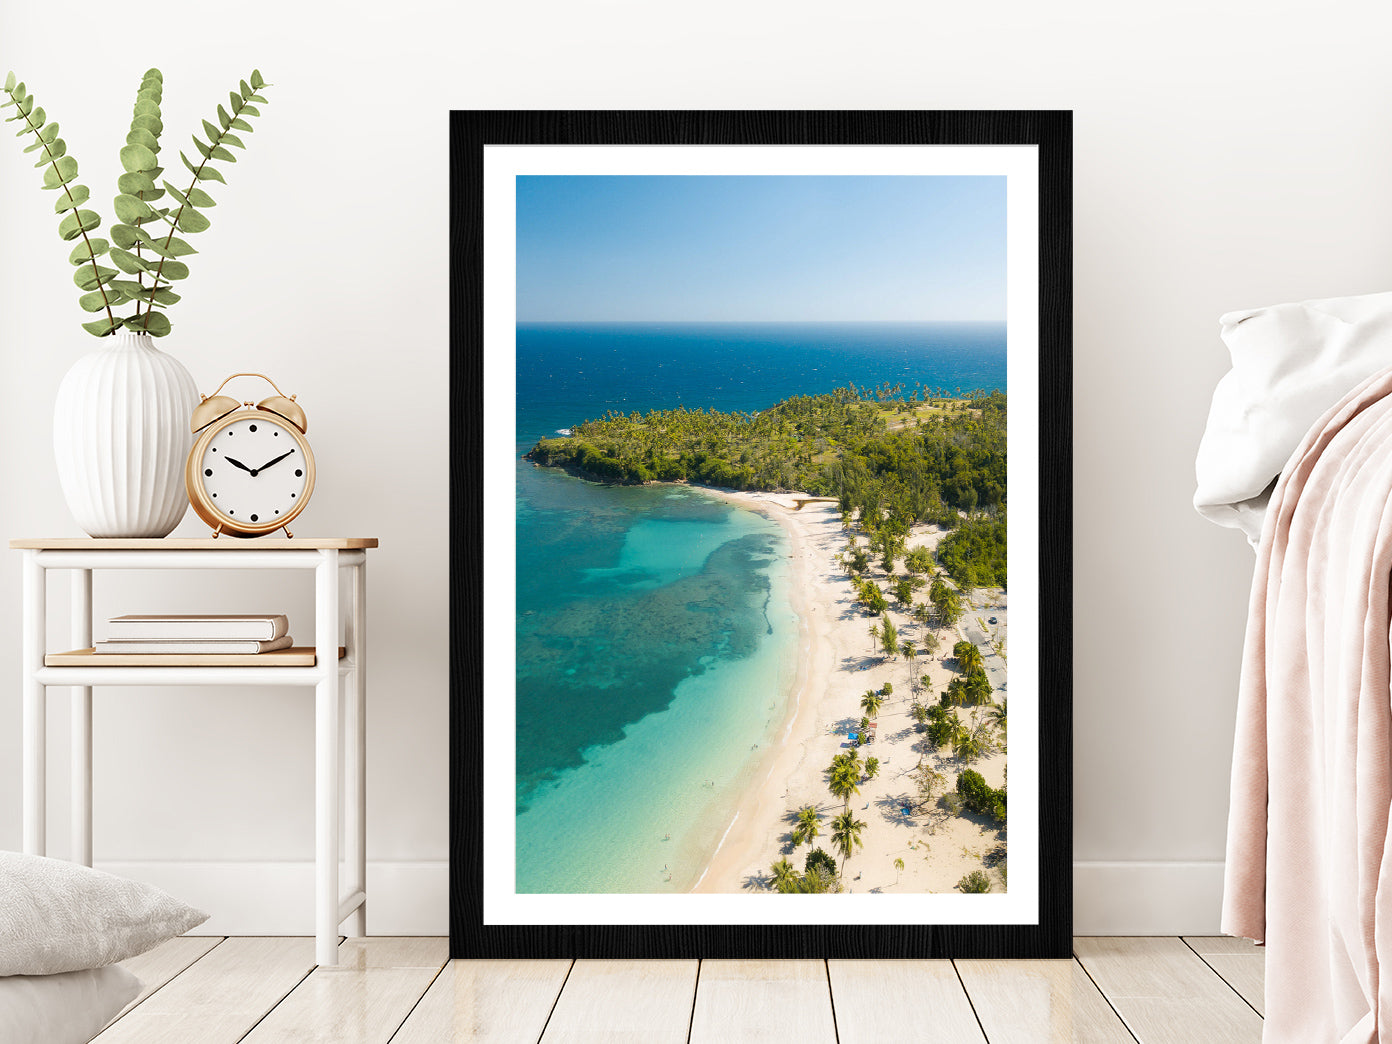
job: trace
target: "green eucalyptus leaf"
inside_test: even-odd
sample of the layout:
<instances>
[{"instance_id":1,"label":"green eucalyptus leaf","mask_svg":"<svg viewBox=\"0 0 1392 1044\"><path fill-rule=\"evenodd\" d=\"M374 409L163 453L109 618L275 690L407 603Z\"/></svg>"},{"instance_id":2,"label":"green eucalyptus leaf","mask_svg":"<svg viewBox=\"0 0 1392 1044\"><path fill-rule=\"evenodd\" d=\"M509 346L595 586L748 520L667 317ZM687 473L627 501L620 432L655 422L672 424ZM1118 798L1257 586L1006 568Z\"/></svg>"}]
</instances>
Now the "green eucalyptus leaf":
<instances>
[{"instance_id":1,"label":"green eucalyptus leaf","mask_svg":"<svg viewBox=\"0 0 1392 1044\"><path fill-rule=\"evenodd\" d=\"M151 208L139 198L133 195L124 193L115 197L113 204L118 220L127 224L131 224L148 217L151 212Z\"/></svg>"},{"instance_id":2,"label":"green eucalyptus leaf","mask_svg":"<svg viewBox=\"0 0 1392 1044\"><path fill-rule=\"evenodd\" d=\"M220 125L225 132L227 130L233 119L224 107L219 103L217 110Z\"/></svg>"},{"instance_id":3,"label":"green eucalyptus leaf","mask_svg":"<svg viewBox=\"0 0 1392 1044\"><path fill-rule=\"evenodd\" d=\"M82 295L79 299L79 304L86 312L95 312L104 309L110 302L107 295L98 290Z\"/></svg>"},{"instance_id":4,"label":"green eucalyptus leaf","mask_svg":"<svg viewBox=\"0 0 1392 1044\"><path fill-rule=\"evenodd\" d=\"M238 138L230 133L224 132L220 141L224 145L245 149L245 144Z\"/></svg>"},{"instance_id":5,"label":"green eucalyptus leaf","mask_svg":"<svg viewBox=\"0 0 1392 1044\"><path fill-rule=\"evenodd\" d=\"M144 145L136 144L128 144L120 149L120 161L124 170L128 172L136 172L145 171L157 165L158 161L153 151Z\"/></svg>"},{"instance_id":6,"label":"green eucalyptus leaf","mask_svg":"<svg viewBox=\"0 0 1392 1044\"><path fill-rule=\"evenodd\" d=\"M46 115L44 110L40 107L31 113L28 121L32 130L37 131L46 123Z\"/></svg>"},{"instance_id":7,"label":"green eucalyptus leaf","mask_svg":"<svg viewBox=\"0 0 1392 1044\"><path fill-rule=\"evenodd\" d=\"M110 289L114 290L126 296L131 299L135 299L145 289L138 281L128 280L112 279L108 285Z\"/></svg>"},{"instance_id":8,"label":"green eucalyptus leaf","mask_svg":"<svg viewBox=\"0 0 1392 1044\"><path fill-rule=\"evenodd\" d=\"M182 262L174 260L164 260L160 271L161 277L167 280L175 281L187 278L189 271L188 266Z\"/></svg>"},{"instance_id":9,"label":"green eucalyptus leaf","mask_svg":"<svg viewBox=\"0 0 1392 1044\"><path fill-rule=\"evenodd\" d=\"M55 204L55 213L61 213L79 206L90 198L90 190L85 186L70 183Z\"/></svg>"},{"instance_id":10,"label":"green eucalyptus leaf","mask_svg":"<svg viewBox=\"0 0 1392 1044\"><path fill-rule=\"evenodd\" d=\"M83 233L94 229L100 226L101 222L100 216L95 211L78 209L65 215L59 226L59 235L65 241L71 241Z\"/></svg>"},{"instance_id":11,"label":"green eucalyptus leaf","mask_svg":"<svg viewBox=\"0 0 1392 1044\"><path fill-rule=\"evenodd\" d=\"M129 250L138 243L147 244L151 243L151 239L148 233L137 227L126 224L114 224L110 230L113 242L119 247Z\"/></svg>"},{"instance_id":12,"label":"green eucalyptus leaf","mask_svg":"<svg viewBox=\"0 0 1392 1044\"><path fill-rule=\"evenodd\" d=\"M144 146L153 153L157 153L160 147L157 138L147 130L140 128L133 128L126 138L127 144L138 144Z\"/></svg>"},{"instance_id":13,"label":"green eucalyptus leaf","mask_svg":"<svg viewBox=\"0 0 1392 1044\"><path fill-rule=\"evenodd\" d=\"M243 104L240 111L243 114L255 117L260 115L259 110L249 104Z\"/></svg>"},{"instance_id":14,"label":"green eucalyptus leaf","mask_svg":"<svg viewBox=\"0 0 1392 1044\"><path fill-rule=\"evenodd\" d=\"M187 204L189 201L185 194L172 184L166 180L162 182L163 186L173 198L181 204Z\"/></svg>"},{"instance_id":15,"label":"green eucalyptus leaf","mask_svg":"<svg viewBox=\"0 0 1392 1044\"><path fill-rule=\"evenodd\" d=\"M204 191L195 186L190 189L187 195L188 202L199 208L216 206L216 201Z\"/></svg>"},{"instance_id":16,"label":"green eucalyptus leaf","mask_svg":"<svg viewBox=\"0 0 1392 1044\"><path fill-rule=\"evenodd\" d=\"M9 92L14 89L16 82L16 78L13 71L8 71L6 79L3 88L4 91Z\"/></svg>"},{"instance_id":17,"label":"green eucalyptus leaf","mask_svg":"<svg viewBox=\"0 0 1392 1044\"><path fill-rule=\"evenodd\" d=\"M268 104L267 99L258 94L253 94L246 100L256 102L262 104Z\"/></svg>"},{"instance_id":18,"label":"green eucalyptus leaf","mask_svg":"<svg viewBox=\"0 0 1392 1044\"><path fill-rule=\"evenodd\" d=\"M112 260L123 273L134 275L141 274L152 270L152 266L136 255L119 248L110 250L110 256Z\"/></svg>"},{"instance_id":19,"label":"green eucalyptus leaf","mask_svg":"<svg viewBox=\"0 0 1392 1044\"><path fill-rule=\"evenodd\" d=\"M240 119L234 118L229 125L229 128L247 133L252 133L254 129L247 121Z\"/></svg>"},{"instance_id":20,"label":"green eucalyptus leaf","mask_svg":"<svg viewBox=\"0 0 1392 1044\"><path fill-rule=\"evenodd\" d=\"M182 239L171 235L149 243L148 249L165 258L174 258L199 252Z\"/></svg>"},{"instance_id":21,"label":"green eucalyptus leaf","mask_svg":"<svg viewBox=\"0 0 1392 1044\"><path fill-rule=\"evenodd\" d=\"M266 84L259 70L254 69L251 75L251 83L253 87L258 89Z\"/></svg>"},{"instance_id":22,"label":"green eucalyptus leaf","mask_svg":"<svg viewBox=\"0 0 1392 1044\"><path fill-rule=\"evenodd\" d=\"M229 93L229 100L233 114L237 114L243 103L242 97L234 90Z\"/></svg>"},{"instance_id":23,"label":"green eucalyptus leaf","mask_svg":"<svg viewBox=\"0 0 1392 1044\"><path fill-rule=\"evenodd\" d=\"M163 313L156 311L147 311L142 318L141 330L155 337L164 337L170 332L171 326L170 320Z\"/></svg>"},{"instance_id":24,"label":"green eucalyptus leaf","mask_svg":"<svg viewBox=\"0 0 1392 1044\"><path fill-rule=\"evenodd\" d=\"M180 301L182 296L170 290L163 288L158 288L146 292L142 299L162 307L167 307Z\"/></svg>"},{"instance_id":25,"label":"green eucalyptus leaf","mask_svg":"<svg viewBox=\"0 0 1392 1044\"><path fill-rule=\"evenodd\" d=\"M143 78L148 79L154 79L162 83L163 78L161 70L157 67L152 67L143 72Z\"/></svg>"},{"instance_id":26,"label":"green eucalyptus leaf","mask_svg":"<svg viewBox=\"0 0 1392 1044\"><path fill-rule=\"evenodd\" d=\"M64 155L56 159L44 172L44 189L55 189L69 182L78 175L78 164L74 157Z\"/></svg>"},{"instance_id":27,"label":"green eucalyptus leaf","mask_svg":"<svg viewBox=\"0 0 1392 1044\"><path fill-rule=\"evenodd\" d=\"M236 163L236 158L231 152L219 145L212 148L210 154L210 158L231 163Z\"/></svg>"},{"instance_id":28,"label":"green eucalyptus leaf","mask_svg":"<svg viewBox=\"0 0 1392 1044\"><path fill-rule=\"evenodd\" d=\"M40 139L36 139L34 143L26 147L21 151L24 153L30 153L45 147L46 143Z\"/></svg>"},{"instance_id":29,"label":"green eucalyptus leaf","mask_svg":"<svg viewBox=\"0 0 1392 1044\"><path fill-rule=\"evenodd\" d=\"M146 98L138 98L133 108L133 114L137 116L149 116L160 117L161 113L159 104L154 99Z\"/></svg>"},{"instance_id":30,"label":"green eucalyptus leaf","mask_svg":"<svg viewBox=\"0 0 1392 1044\"><path fill-rule=\"evenodd\" d=\"M143 172L129 172L118 176L118 189L121 193L134 195L155 192L157 188L153 178Z\"/></svg>"},{"instance_id":31,"label":"green eucalyptus leaf","mask_svg":"<svg viewBox=\"0 0 1392 1044\"><path fill-rule=\"evenodd\" d=\"M221 135L222 131L205 118L202 123L205 134L210 142L217 142Z\"/></svg>"},{"instance_id":32,"label":"green eucalyptus leaf","mask_svg":"<svg viewBox=\"0 0 1392 1044\"><path fill-rule=\"evenodd\" d=\"M198 180L214 180L219 182L225 184L225 179L217 169L209 165L204 167L198 172L196 176Z\"/></svg>"},{"instance_id":33,"label":"green eucalyptus leaf","mask_svg":"<svg viewBox=\"0 0 1392 1044\"><path fill-rule=\"evenodd\" d=\"M33 96L29 96L18 103L18 112L27 118L34 107L34 100Z\"/></svg>"},{"instance_id":34,"label":"green eucalyptus leaf","mask_svg":"<svg viewBox=\"0 0 1392 1044\"><path fill-rule=\"evenodd\" d=\"M192 137L193 142L205 161L211 158L211 154L212 150L210 146L205 145L196 135Z\"/></svg>"},{"instance_id":35,"label":"green eucalyptus leaf","mask_svg":"<svg viewBox=\"0 0 1392 1044\"><path fill-rule=\"evenodd\" d=\"M96 321L81 324L83 329L99 337L108 334L121 325L121 320L114 320L103 318Z\"/></svg>"},{"instance_id":36,"label":"green eucalyptus leaf","mask_svg":"<svg viewBox=\"0 0 1392 1044\"><path fill-rule=\"evenodd\" d=\"M25 83L22 81L8 91L14 101L18 103L27 96Z\"/></svg>"},{"instance_id":37,"label":"green eucalyptus leaf","mask_svg":"<svg viewBox=\"0 0 1392 1044\"><path fill-rule=\"evenodd\" d=\"M110 244L106 239L100 238L80 241L69 255L70 264L79 265L89 262L93 256L101 256L109 250Z\"/></svg>"},{"instance_id":38,"label":"green eucalyptus leaf","mask_svg":"<svg viewBox=\"0 0 1392 1044\"><path fill-rule=\"evenodd\" d=\"M44 157L34 164L35 168L40 167L62 156L66 155L66 144L63 139L59 139L51 143L36 143L40 146L45 148L45 153Z\"/></svg>"},{"instance_id":39,"label":"green eucalyptus leaf","mask_svg":"<svg viewBox=\"0 0 1392 1044\"><path fill-rule=\"evenodd\" d=\"M74 283L85 292L94 290L118 274L117 270L100 266L93 266L89 265L77 268L74 273Z\"/></svg>"},{"instance_id":40,"label":"green eucalyptus leaf","mask_svg":"<svg viewBox=\"0 0 1392 1044\"><path fill-rule=\"evenodd\" d=\"M206 230L210 225L209 219L191 207L185 207L180 212L177 219L178 228L182 231L191 234Z\"/></svg>"},{"instance_id":41,"label":"green eucalyptus leaf","mask_svg":"<svg viewBox=\"0 0 1392 1044\"><path fill-rule=\"evenodd\" d=\"M254 89L248 85L247 81L241 80L239 84L242 99L244 100L250 97L254 93Z\"/></svg>"},{"instance_id":42,"label":"green eucalyptus leaf","mask_svg":"<svg viewBox=\"0 0 1392 1044\"><path fill-rule=\"evenodd\" d=\"M158 102L162 100L162 82L147 78L141 82L136 95L137 101L147 100Z\"/></svg>"},{"instance_id":43,"label":"green eucalyptus leaf","mask_svg":"<svg viewBox=\"0 0 1392 1044\"><path fill-rule=\"evenodd\" d=\"M135 115L132 120L132 128L138 127L144 129L157 136L163 131L163 124L159 117L151 115Z\"/></svg>"},{"instance_id":44,"label":"green eucalyptus leaf","mask_svg":"<svg viewBox=\"0 0 1392 1044\"><path fill-rule=\"evenodd\" d=\"M40 140L50 143L55 140L59 132L59 125L56 121L49 124L41 130L38 136Z\"/></svg>"}]
</instances>

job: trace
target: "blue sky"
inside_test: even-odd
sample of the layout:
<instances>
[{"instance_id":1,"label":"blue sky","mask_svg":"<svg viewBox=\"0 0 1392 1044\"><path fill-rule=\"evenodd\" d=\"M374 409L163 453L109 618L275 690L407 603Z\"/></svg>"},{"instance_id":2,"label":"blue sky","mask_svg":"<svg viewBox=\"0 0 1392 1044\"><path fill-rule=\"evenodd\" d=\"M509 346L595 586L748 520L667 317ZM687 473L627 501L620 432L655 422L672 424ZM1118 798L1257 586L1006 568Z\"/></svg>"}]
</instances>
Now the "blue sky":
<instances>
[{"instance_id":1,"label":"blue sky","mask_svg":"<svg viewBox=\"0 0 1392 1044\"><path fill-rule=\"evenodd\" d=\"M1005 178L999 176L518 176L517 181L517 321L754 321L1001 320L1005 319Z\"/></svg>"}]
</instances>

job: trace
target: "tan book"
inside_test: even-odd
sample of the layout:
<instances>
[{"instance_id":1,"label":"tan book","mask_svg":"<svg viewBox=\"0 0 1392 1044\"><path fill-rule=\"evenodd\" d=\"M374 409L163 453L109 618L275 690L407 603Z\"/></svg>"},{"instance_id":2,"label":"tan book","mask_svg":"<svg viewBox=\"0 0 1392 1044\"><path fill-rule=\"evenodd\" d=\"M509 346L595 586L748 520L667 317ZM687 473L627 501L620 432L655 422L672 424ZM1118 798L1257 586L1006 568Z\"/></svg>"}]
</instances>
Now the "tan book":
<instances>
[{"instance_id":1,"label":"tan book","mask_svg":"<svg viewBox=\"0 0 1392 1044\"><path fill-rule=\"evenodd\" d=\"M170 641L148 640L116 640L95 642L94 649L95 654L252 654L275 651L292 647L293 641L289 635L266 641L238 640L204 640Z\"/></svg>"},{"instance_id":2,"label":"tan book","mask_svg":"<svg viewBox=\"0 0 1392 1044\"><path fill-rule=\"evenodd\" d=\"M227 641L231 640L270 641L288 634L288 618L284 615L258 614L132 614L109 619L107 637L111 640L151 640L166 641L199 640Z\"/></svg>"}]
</instances>

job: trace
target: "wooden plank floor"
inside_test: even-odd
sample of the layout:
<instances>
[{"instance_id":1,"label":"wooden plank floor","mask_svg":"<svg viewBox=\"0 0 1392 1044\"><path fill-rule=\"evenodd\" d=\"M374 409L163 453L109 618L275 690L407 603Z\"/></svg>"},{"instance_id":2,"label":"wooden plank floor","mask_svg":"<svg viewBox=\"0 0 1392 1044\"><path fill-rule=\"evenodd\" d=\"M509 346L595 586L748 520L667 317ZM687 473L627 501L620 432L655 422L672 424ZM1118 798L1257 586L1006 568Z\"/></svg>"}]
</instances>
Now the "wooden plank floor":
<instances>
[{"instance_id":1,"label":"wooden plank floor","mask_svg":"<svg viewBox=\"0 0 1392 1044\"><path fill-rule=\"evenodd\" d=\"M1068 961L766 961L744 960L612 961L448 961L446 940L429 938L348 939L340 945L340 967L314 968L312 939L190 937L173 940L125 965L146 983L143 993L95 1039L100 1044L339 1042L370 1044L438 1044L451 1041L487 1044L590 1044L668 1042L675 1044L846 1044L890 1040L907 1044L1168 1044L1259 1044L1262 1032L1263 952L1245 941L1214 937L1078 938Z\"/></svg>"}]
</instances>

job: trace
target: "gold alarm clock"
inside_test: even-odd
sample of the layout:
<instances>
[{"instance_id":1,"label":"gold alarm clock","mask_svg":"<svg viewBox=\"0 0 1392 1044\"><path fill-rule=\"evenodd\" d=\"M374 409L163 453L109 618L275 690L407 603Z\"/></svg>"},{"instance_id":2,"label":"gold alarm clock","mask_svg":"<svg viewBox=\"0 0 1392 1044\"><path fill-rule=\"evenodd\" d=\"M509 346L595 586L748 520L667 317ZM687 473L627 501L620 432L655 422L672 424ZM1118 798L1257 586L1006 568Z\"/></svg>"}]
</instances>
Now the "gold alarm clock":
<instances>
[{"instance_id":1,"label":"gold alarm clock","mask_svg":"<svg viewBox=\"0 0 1392 1044\"><path fill-rule=\"evenodd\" d=\"M192 413L191 430L199 434L188 457L185 478L189 499L197 515L214 529L214 538L224 533L244 537L261 536L284 527L305 508L315 485L315 461L305 434L308 425L305 413L292 396L286 397L269 377L258 373L237 373L226 378L211 397L203 395ZM274 388L277 394L256 403L218 394L235 377L260 377Z\"/></svg>"}]
</instances>

